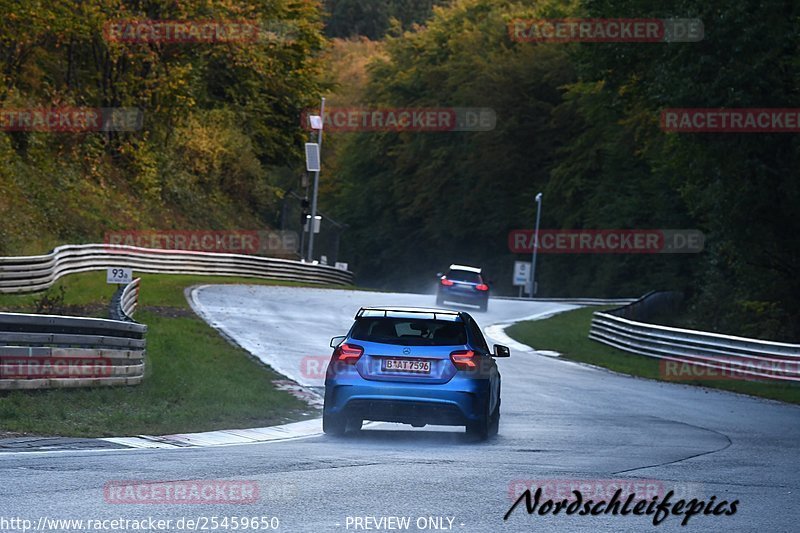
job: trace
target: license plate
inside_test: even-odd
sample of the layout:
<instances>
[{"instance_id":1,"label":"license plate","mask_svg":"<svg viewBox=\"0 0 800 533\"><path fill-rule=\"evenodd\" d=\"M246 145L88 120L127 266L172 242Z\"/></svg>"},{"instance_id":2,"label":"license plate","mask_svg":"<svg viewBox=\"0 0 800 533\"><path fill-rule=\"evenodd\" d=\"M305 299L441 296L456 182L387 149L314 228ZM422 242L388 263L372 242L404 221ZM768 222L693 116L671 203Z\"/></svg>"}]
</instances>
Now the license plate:
<instances>
[{"instance_id":1,"label":"license plate","mask_svg":"<svg viewBox=\"0 0 800 533\"><path fill-rule=\"evenodd\" d=\"M388 372L399 372L420 373L429 374L431 370L431 362L428 360L393 359L392 359L383 359L382 364L382 370Z\"/></svg>"}]
</instances>

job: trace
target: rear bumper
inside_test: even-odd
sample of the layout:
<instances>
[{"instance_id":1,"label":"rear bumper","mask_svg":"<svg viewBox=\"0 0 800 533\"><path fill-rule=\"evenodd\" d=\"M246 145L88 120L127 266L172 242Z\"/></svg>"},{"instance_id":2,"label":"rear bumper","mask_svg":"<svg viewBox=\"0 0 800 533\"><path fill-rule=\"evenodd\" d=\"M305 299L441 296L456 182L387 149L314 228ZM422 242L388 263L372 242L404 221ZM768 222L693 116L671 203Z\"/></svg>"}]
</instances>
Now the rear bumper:
<instances>
[{"instance_id":1,"label":"rear bumper","mask_svg":"<svg viewBox=\"0 0 800 533\"><path fill-rule=\"evenodd\" d=\"M476 380L456 377L448 383L436 385L383 382L371 382L364 380L342 380L336 379L326 381L325 398L325 413L339 415L368 420L415 424L463 425L470 421L478 421L482 415L489 393L488 383L484 380Z\"/></svg>"},{"instance_id":2,"label":"rear bumper","mask_svg":"<svg viewBox=\"0 0 800 533\"><path fill-rule=\"evenodd\" d=\"M488 301L489 297L489 291L474 291L470 292L458 290L452 290L448 288L440 288L438 294L439 298L443 300L478 305Z\"/></svg>"}]
</instances>

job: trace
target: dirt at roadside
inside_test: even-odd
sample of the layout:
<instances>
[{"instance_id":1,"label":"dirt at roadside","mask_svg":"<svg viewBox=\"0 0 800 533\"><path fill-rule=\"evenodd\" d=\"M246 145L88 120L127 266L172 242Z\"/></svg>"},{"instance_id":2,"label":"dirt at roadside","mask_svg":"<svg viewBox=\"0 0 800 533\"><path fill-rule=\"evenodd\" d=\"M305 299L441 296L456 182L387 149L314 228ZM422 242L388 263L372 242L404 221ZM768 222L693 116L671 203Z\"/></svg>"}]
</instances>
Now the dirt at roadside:
<instances>
[{"instance_id":1,"label":"dirt at roadside","mask_svg":"<svg viewBox=\"0 0 800 533\"><path fill-rule=\"evenodd\" d=\"M144 306L137 308L137 310L146 311L162 317L174 318L193 317L198 316L190 309L167 306Z\"/></svg>"},{"instance_id":2,"label":"dirt at roadside","mask_svg":"<svg viewBox=\"0 0 800 533\"><path fill-rule=\"evenodd\" d=\"M17 438L21 437L25 437L36 436L36 435L29 433L24 433L9 431L5 431L0 429L0 439Z\"/></svg>"},{"instance_id":3,"label":"dirt at roadside","mask_svg":"<svg viewBox=\"0 0 800 533\"><path fill-rule=\"evenodd\" d=\"M99 318L108 318L108 304L89 304L87 305L69 305L61 307L55 310L49 310L43 311L38 314L54 314L64 316L86 317ZM0 306L0 312L22 313L29 314L37 314L36 309L32 306Z\"/></svg>"}]
</instances>

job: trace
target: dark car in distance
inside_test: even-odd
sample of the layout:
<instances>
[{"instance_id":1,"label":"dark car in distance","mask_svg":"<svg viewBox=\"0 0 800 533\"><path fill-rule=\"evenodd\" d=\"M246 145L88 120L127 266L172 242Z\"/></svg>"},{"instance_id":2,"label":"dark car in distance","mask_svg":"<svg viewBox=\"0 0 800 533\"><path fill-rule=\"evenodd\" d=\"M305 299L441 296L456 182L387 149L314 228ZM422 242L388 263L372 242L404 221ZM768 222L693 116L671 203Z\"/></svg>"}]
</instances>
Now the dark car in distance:
<instances>
[{"instance_id":1,"label":"dark car in distance","mask_svg":"<svg viewBox=\"0 0 800 533\"><path fill-rule=\"evenodd\" d=\"M436 302L438 306L442 306L446 302L467 304L478 306L481 311L487 311L490 292L488 282L484 280L481 269L469 266L452 264L446 272L437 274L439 279Z\"/></svg>"}]
</instances>

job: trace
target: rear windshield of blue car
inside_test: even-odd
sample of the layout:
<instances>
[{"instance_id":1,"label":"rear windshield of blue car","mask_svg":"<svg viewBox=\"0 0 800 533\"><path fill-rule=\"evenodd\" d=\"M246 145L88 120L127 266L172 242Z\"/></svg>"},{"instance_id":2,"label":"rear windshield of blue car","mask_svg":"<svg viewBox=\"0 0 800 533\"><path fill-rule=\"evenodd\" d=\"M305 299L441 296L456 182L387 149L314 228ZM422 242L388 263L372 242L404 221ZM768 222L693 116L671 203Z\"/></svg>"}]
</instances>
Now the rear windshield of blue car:
<instances>
[{"instance_id":1,"label":"rear windshield of blue car","mask_svg":"<svg viewBox=\"0 0 800 533\"><path fill-rule=\"evenodd\" d=\"M357 319L350 336L350 339L389 344L429 346L446 346L467 344L467 337L464 323L460 322L426 319L402 318L362 318Z\"/></svg>"},{"instance_id":2,"label":"rear windshield of blue car","mask_svg":"<svg viewBox=\"0 0 800 533\"><path fill-rule=\"evenodd\" d=\"M451 270L446 274L446 278L453 281L460 281L479 284L482 283L481 277L478 273L469 271L457 270Z\"/></svg>"}]
</instances>

